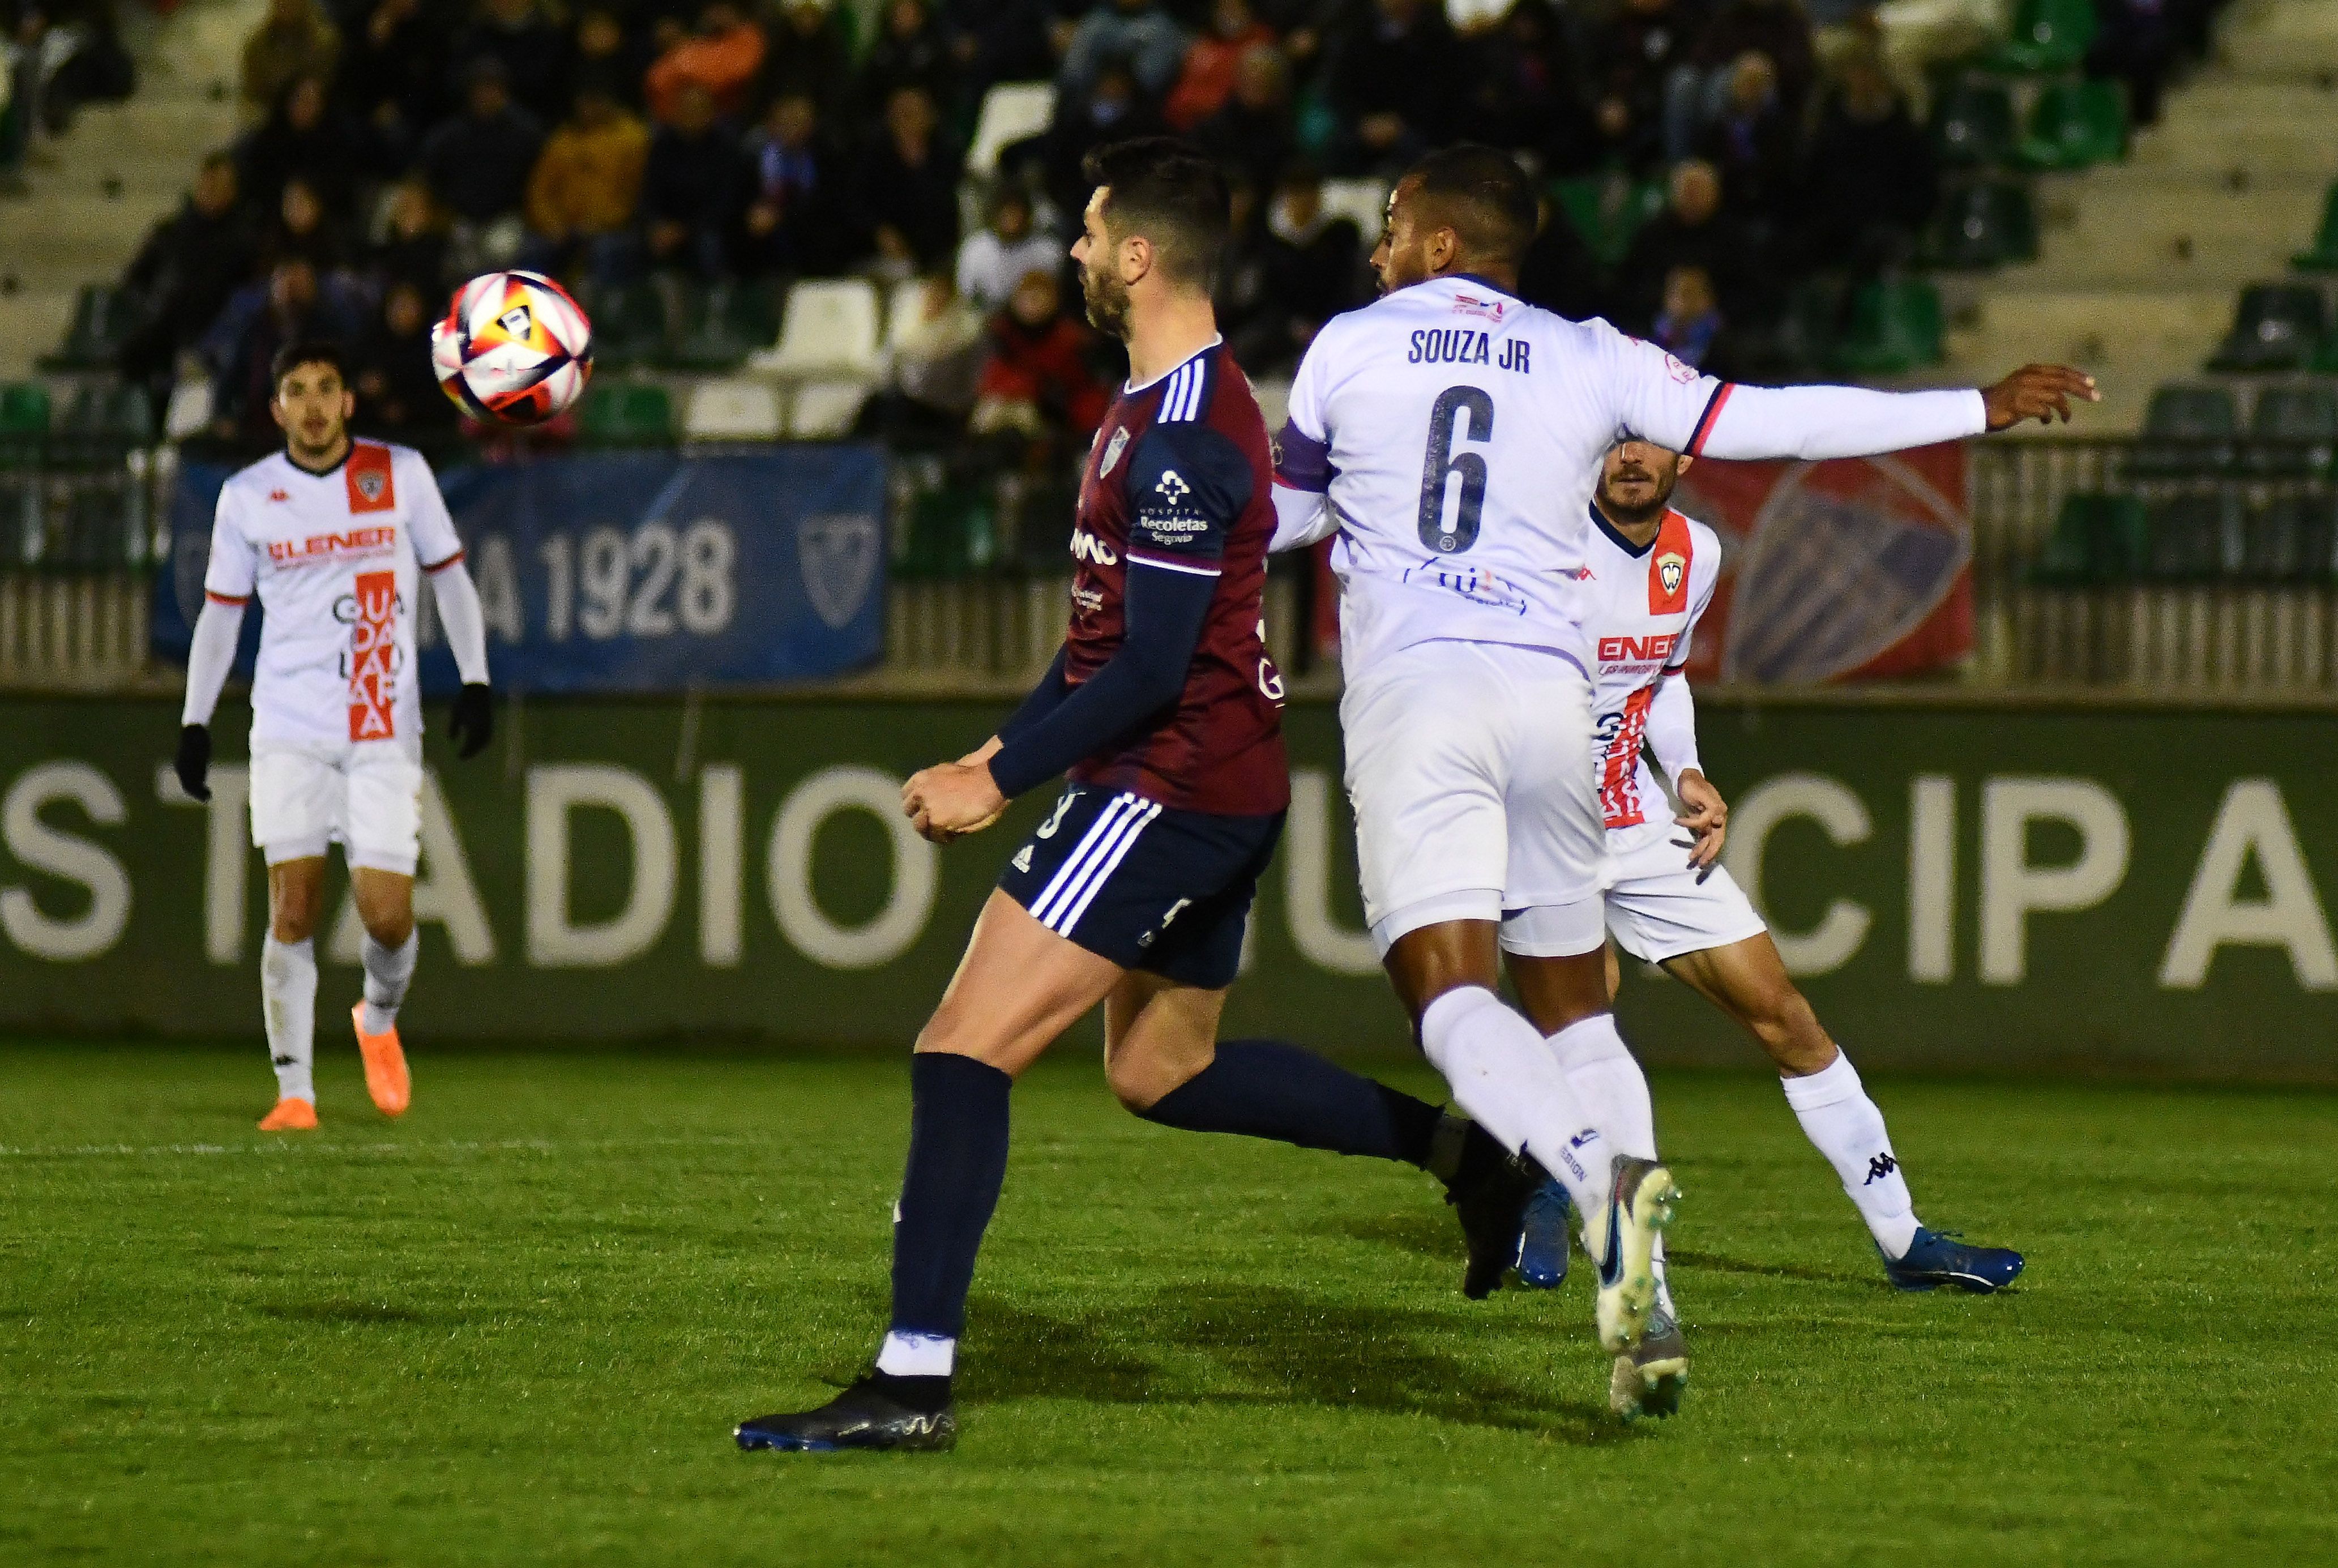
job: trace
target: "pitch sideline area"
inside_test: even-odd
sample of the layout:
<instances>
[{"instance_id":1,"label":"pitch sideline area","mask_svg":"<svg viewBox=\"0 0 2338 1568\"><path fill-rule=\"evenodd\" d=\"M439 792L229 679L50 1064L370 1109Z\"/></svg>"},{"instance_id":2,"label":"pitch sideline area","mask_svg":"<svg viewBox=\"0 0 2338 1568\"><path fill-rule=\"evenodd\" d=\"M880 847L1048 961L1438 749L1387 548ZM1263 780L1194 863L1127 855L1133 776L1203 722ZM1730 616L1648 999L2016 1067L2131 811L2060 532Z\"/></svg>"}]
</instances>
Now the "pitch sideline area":
<instances>
[{"instance_id":1,"label":"pitch sideline area","mask_svg":"<svg viewBox=\"0 0 2338 1568\"><path fill-rule=\"evenodd\" d=\"M1659 1076L1659 1122L1689 1196L1674 1244L1695 1368L1683 1418L1625 1430L1606 1419L1582 1269L1559 1298L1510 1290L1475 1307L1458 1295L1458 1240L1428 1178L1392 1167L1155 1129L1119 1112L1087 1060L1045 1063L1018 1092L1008 1188L977 1283L956 1454L820 1460L735 1453L732 1420L823 1397L874 1346L907 1115L900 1063L702 1054L416 1053L416 1108L396 1125L371 1112L344 1039L319 1052L321 1133L288 1141L250 1130L270 1093L260 1049L0 1044L0 1561L262 1563L1209 1563L2049 1561L2072 1563L2316 1558L2338 1484L2329 1142L2338 1094L1878 1081L1924 1214L2029 1251L2020 1290L1994 1299L1891 1294L1848 1206L1768 1081L1755 1074Z\"/></svg>"}]
</instances>

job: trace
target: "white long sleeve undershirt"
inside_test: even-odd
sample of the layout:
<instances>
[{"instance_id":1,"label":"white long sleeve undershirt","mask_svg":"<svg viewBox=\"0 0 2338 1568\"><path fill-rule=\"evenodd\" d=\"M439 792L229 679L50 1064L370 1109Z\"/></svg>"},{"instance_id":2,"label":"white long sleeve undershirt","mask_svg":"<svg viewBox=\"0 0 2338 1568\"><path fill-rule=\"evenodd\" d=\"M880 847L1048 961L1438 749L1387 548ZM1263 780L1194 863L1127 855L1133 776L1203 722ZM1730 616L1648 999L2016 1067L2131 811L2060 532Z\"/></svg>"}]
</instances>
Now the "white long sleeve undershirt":
<instances>
[{"instance_id":1,"label":"white long sleeve undershirt","mask_svg":"<svg viewBox=\"0 0 2338 1568\"><path fill-rule=\"evenodd\" d=\"M489 680L483 608L475 583L460 558L429 573L439 618L464 684L485 684Z\"/></svg>"},{"instance_id":2,"label":"white long sleeve undershirt","mask_svg":"<svg viewBox=\"0 0 2338 1568\"><path fill-rule=\"evenodd\" d=\"M1645 739L1667 779L1675 784L1685 771L1702 770L1697 746L1694 703L1688 680L1682 671L1669 671L1659 683L1650 704L1644 730Z\"/></svg>"},{"instance_id":3,"label":"white long sleeve undershirt","mask_svg":"<svg viewBox=\"0 0 2338 1568\"><path fill-rule=\"evenodd\" d=\"M182 725L209 725L232 665L245 611L244 604L207 598L192 633Z\"/></svg>"},{"instance_id":4,"label":"white long sleeve undershirt","mask_svg":"<svg viewBox=\"0 0 2338 1568\"><path fill-rule=\"evenodd\" d=\"M1982 393L1971 389L1894 393L1834 385L1763 388L1732 384L1697 454L1708 457L1754 459L1790 457L1813 461L1901 451L1985 434L1989 416Z\"/></svg>"}]
</instances>

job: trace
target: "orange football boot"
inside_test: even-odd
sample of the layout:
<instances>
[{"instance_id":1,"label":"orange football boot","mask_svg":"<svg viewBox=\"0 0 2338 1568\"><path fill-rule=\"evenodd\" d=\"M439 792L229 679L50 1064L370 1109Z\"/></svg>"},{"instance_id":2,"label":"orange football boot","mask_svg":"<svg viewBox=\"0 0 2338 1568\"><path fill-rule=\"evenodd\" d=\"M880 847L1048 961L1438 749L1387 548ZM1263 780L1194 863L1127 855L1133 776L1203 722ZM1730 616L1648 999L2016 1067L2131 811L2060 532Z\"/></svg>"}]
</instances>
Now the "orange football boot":
<instances>
[{"instance_id":1,"label":"orange football boot","mask_svg":"<svg viewBox=\"0 0 2338 1568\"><path fill-rule=\"evenodd\" d=\"M379 1034L368 1034L363 1027L363 1002L352 1007L352 1021L361 1053L368 1093L382 1114L394 1118L403 1114L410 1102L410 1077L395 1025Z\"/></svg>"},{"instance_id":2,"label":"orange football boot","mask_svg":"<svg viewBox=\"0 0 2338 1568\"><path fill-rule=\"evenodd\" d=\"M319 1124L314 1103L309 1100L287 1096L280 1099L269 1114L259 1122L258 1130L270 1132L315 1130Z\"/></svg>"}]
</instances>

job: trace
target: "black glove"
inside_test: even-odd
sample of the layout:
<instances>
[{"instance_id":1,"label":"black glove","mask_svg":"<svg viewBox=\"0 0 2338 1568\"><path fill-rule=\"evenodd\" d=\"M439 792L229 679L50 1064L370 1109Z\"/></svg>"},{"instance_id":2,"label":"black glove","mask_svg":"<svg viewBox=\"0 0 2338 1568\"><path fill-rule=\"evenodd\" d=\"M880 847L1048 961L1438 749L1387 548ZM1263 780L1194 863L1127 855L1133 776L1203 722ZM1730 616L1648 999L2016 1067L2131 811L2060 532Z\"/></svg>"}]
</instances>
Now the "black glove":
<instances>
[{"instance_id":1,"label":"black glove","mask_svg":"<svg viewBox=\"0 0 2338 1568\"><path fill-rule=\"evenodd\" d=\"M481 683L465 683L453 701L448 728L459 760L474 758L490 743L493 728L490 686Z\"/></svg>"},{"instance_id":2,"label":"black glove","mask_svg":"<svg viewBox=\"0 0 2338 1568\"><path fill-rule=\"evenodd\" d=\"M211 752L211 742L207 725L192 724L182 727L173 769L186 793L198 801L208 802L212 797L206 780Z\"/></svg>"}]
</instances>

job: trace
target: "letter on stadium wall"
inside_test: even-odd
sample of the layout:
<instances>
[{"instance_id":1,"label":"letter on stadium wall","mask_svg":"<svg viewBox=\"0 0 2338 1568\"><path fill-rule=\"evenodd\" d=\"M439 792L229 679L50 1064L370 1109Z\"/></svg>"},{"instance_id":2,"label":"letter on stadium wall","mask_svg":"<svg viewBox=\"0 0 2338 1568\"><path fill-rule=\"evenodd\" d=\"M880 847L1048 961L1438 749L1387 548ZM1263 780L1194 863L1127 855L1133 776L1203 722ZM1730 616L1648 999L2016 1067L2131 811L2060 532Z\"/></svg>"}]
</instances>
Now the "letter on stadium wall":
<instances>
[{"instance_id":1,"label":"letter on stadium wall","mask_svg":"<svg viewBox=\"0 0 2338 1568\"><path fill-rule=\"evenodd\" d=\"M530 962L541 967L606 967L637 958L653 947L672 919L676 890L676 835L672 816L656 789L634 770L607 763L531 767L527 776L526 824L527 947ZM615 917L586 925L572 921L570 814L580 807L615 812L626 824L631 866L626 902Z\"/></svg>"},{"instance_id":2,"label":"letter on stadium wall","mask_svg":"<svg viewBox=\"0 0 2338 1568\"><path fill-rule=\"evenodd\" d=\"M1922 774L1911 781L1908 905L1908 968L1911 980L1935 985L1954 979L1954 920L1956 906L1956 785L1952 777Z\"/></svg>"},{"instance_id":3,"label":"letter on stadium wall","mask_svg":"<svg viewBox=\"0 0 2338 1568\"><path fill-rule=\"evenodd\" d=\"M1356 975L1375 973L1381 967L1370 933L1342 930L1334 923L1330 910L1331 842L1329 778L1322 769L1293 769L1291 780L1292 796L1284 838L1285 903L1291 937L1300 955L1311 963L1336 974Z\"/></svg>"},{"instance_id":4,"label":"letter on stadium wall","mask_svg":"<svg viewBox=\"0 0 2338 1568\"><path fill-rule=\"evenodd\" d=\"M1763 862L1770 832L1789 818L1803 817L1815 821L1835 845L1848 847L1864 843L1872 832L1869 813L1858 796L1836 779L1807 773L1787 773L1774 778L1747 794L1733 809L1724 857L1729 871L1766 921L1771 919L1763 887ZM1835 898L1816 927L1801 934L1782 931L1772 919L1772 934L1788 974L1800 976L1824 975L1843 966L1860 951L1873 921L1870 909L1850 899Z\"/></svg>"},{"instance_id":5,"label":"letter on stadium wall","mask_svg":"<svg viewBox=\"0 0 2338 1568\"><path fill-rule=\"evenodd\" d=\"M699 799L699 932L702 961L711 967L734 967L741 963L742 942L742 772L736 765L712 765L701 771Z\"/></svg>"},{"instance_id":6,"label":"letter on stadium wall","mask_svg":"<svg viewBox=\"0 0 2338 1568\"><path fill-rule=\"evenodd\" d=\"M787 940L805 956L828 967L850 970L878 967L905 954L925 931L935 900L938 878L935 847L918 836L900 809L901 779L865 766L839 766L814 772L785 799L773 823L768 844L767 890L774 917ZM891 848L888 897L879 913L864 925L848 927L832 920L820 906L811 886L813 844L820 828L831 815L843 810L865 810L887 828Z\"/></svg>"},{"instance_id":7,"label":"letter on stadium wall","mask_svg":"<svg viewBox=\"0 0 2338 1568\"><path fill-rule=\"evenodd\" d=\"M2027 973L2027 916L2031 911L2069 912L2092 908L2107 899L2125 881L2132 840L2127 813L2116 797L2097 782L2079 778L1991 778L1983 788L1980 936L1980 977L1986 985L2008 985L2021 983ZM2061 821L2078 831L2080 842L2079 857L2068 865L2040 867L2029 861L2028 829L2037 821Z\"/></svg>"},{"instance_id":8,"label":"letter on stadium wall","mask_svg":"<svg viewBox=\"0 0 2338 1568\"><path fill-rule=\"evenodd\" d=\"M0 840L22 867L86 888L89 907L76 916L60 917L44 912L32 890L13 885L0 891L0 927L20 950L37 958L64 962L85 960L105 954L119 941L130 919L133 885L120 860L96 843L64 831L42 818L41 809L54 802L71 801L95 825L119 826L127 817L123 798L110 778L84 761L56 761L36 765L21 775L0 802Z\"/></svg>"},{"instance_id":9,"label":"letter on stadium wall","mask_svg":"<svg viewBox=\"0 0 2338 1568\"><path fill-rule=\"evenodd\" d=\"M2324 908L2299 845L2279 786L2269 779L2235 780L2226 790L2169 944L2159 976L2162 986L2193 991L2205 985L2217 948L2226 945L2279 947L2286 952L2300 987L2313 991L2338 989L2338 961ZM2253 854L2266 887L2263 899L2240 898L2241 878Z\"/></svg>"},{"instance_id":10,"label":"letter on stadium wall","mask_svg":"<svg viewBox=\"0 0 2338 1568\"><path fill-rule=\"evenodd\" d=\"M206 813L206 848L204 861L204 944L206 959L214 965L231 966L239 963L242 956L246 911L246 858L250 853L249 774L247 766L213 765L206 778L213 799L204 804L186 794L172 766L166 762L156 769L156 798L166 805L201 808Z\"/></svg>"},{"instance_id":11,"label":"letter on stadium wall","mask_svg":"<svg viewBox=\"0 0 2338 1568\"><path fill-rule=\"evenodd\" d=\"M456 963L467 967L491 964L496 956L496 941L457 826L449 808L436 769L425 770L420 799L419 855L412 897L416 928L435 922L444 926ZM336 922L328 955L334 963L354 965L361 962L363 929L352 895L346 895Z\"/></svg>"}]
</instances>

